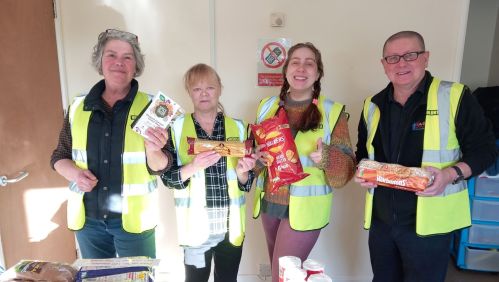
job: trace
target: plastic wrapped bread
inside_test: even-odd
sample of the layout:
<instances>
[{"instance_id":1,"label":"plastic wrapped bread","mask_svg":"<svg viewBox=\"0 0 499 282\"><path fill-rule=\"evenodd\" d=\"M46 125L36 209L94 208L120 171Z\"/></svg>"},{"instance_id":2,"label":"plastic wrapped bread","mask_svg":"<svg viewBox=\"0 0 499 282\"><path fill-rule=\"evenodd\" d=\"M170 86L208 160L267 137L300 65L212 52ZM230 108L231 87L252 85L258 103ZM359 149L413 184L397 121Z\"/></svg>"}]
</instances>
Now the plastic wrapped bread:
<instances>
[{"instance_id":1,"label":"plastic wrapped bread","mask_svg":"<svg viewBox=\"0 0 499 282\"><path fill-rule=\"evenodd\" d=\"M245 157L251 156L252 148L252 140L247 140L243 142L237 141L219 141L200 139L189 137L187 137L187 141L189 145L188 154L195 155L207 151L214 151L218 153L222 156L237 157Z\"/></svg>"},{"instance_id":2,"label":"plastic wrapped bread","mask_svg":"<svg viewBox=\"0 0 499 282\"><path fill-rule=\"evenodd\" d=\"M423 168L413 167L408 167L397 164L384 163L365 159L360 161L357 168L356 176L369 182L372 182L385 187L412 191L417 192L423 191L433 182L433 178L432 174Z\"/></svg>"}]
</instances>

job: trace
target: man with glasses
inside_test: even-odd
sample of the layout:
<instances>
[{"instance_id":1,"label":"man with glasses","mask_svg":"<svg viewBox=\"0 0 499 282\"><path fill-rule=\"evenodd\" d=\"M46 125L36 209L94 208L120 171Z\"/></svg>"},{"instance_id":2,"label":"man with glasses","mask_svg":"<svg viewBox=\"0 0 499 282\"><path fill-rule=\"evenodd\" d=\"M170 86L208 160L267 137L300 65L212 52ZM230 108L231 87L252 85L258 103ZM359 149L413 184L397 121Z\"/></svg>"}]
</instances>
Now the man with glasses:
<instances>
[{"instance_id":1,"label":"man with glasses","mask_svg":"<svg viewBox=\"0 0 499 282\"><path fill-rule=\"evenodd\" d=\"M468 195L465 179L481 173L494 161L496 154L494 136L481 108L466 85L440 80L425 70L428 66L429 52L425 50L424 40L419 33L412 31L402 31L391 36L385 41L381 63L390 82L380 93L366 99L358 126L357 161L367 158L381 162L398 164L410 167L425 167L434 177L432 184L423 192L417 193L385 187L355 177L356 182L367 189L364 228L369 229L369 246L371 262L374 275L373 281L393 282L400 281L444 281L448 264L451 232L471 225Z\"/></svg>"}]
</instances>

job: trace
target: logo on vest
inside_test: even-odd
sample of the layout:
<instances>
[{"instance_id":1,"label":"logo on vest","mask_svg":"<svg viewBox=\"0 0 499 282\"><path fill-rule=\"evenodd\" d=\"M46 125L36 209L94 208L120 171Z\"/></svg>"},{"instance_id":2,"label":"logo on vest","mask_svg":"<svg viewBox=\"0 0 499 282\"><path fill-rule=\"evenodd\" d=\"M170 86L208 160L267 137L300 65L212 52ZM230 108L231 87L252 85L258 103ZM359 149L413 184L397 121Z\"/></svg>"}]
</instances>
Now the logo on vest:
<instances>
[{"instance_id":1,"label":"logo on vest","mask_svg":"<svg viewBox=\"0 0 499 282\"><path fill-rule=\"evenodd\" d=\"M417 121L412 124L412 129L413 131L417 131L424 130L425 126L425 121Z\"/></svg>"},{"instance_id":2,"label":"logo on vest","mask_svg":"<svg viewBox=\"0 0 499 282\"><path fill-rule=\"evenodd\" d=\"M427 110L426 113L427 116L437 116L439 115L438 110Z\"/></svg>"}]
</instances>

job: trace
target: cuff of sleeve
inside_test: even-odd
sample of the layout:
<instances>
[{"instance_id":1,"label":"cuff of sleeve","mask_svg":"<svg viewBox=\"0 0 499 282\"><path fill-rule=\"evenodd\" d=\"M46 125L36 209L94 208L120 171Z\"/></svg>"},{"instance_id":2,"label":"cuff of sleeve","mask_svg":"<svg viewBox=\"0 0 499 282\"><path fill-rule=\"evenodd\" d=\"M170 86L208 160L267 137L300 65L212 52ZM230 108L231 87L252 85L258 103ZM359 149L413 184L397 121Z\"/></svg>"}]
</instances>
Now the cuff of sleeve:
<instances>
[{"instance_id":1,"label":"cuff of sleeve","mask_svg":"<svg viewBox=\"0 0 499 282\"><path fill-rule=\"evenodd\" d=\"M171 153L167 152L164 152L167 158L168 163L167 164L165 168L161 170L157 171L151 170L148 165L147 167L147 171L148 169L149 174L154 175L161 175L163 174L171 168L173 159Z\"/></svg>"},{"instance_id":2,"label":"cuff of sleeve","mask_svg":"<svg viewBox=\"0 0 499 282\"><path fill-rule=\"evenodd\" d=\"M176 189L184 189L189 185L190 181L190 179L188 179L184 182L182 181L181 176L181 172L180 167L179 169L172 171L171 172L171 186Z\"/></svg>"},{"instance_id":3,"label":"cuff of sleeve","mask_svg":"<svg viewBox=\"0 0 499 282\"><path fill-rule=\"evenodd\" d=\"M248 178L246 182L247 183L241 183L238 179L238 183L240 190L245 191L250 191L253 181L255 174L253 170L249 170L248 173Z\"/></svg>"}]
</instances>

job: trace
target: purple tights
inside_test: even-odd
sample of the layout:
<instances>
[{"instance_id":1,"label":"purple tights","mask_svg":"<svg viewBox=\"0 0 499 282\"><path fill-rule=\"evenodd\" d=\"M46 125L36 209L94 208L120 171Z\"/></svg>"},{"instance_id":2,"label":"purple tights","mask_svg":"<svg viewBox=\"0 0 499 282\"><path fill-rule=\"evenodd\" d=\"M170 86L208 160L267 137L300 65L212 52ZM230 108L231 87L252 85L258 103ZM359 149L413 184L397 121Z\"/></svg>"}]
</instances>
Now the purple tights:
<instances>
[{"instance_id":1,"label":"purple tights","mask_svg":"<svg viewBox=\"0 0 499 282\"><path fill-rule=\"evenodd\" d=\"M282 256L294 256L299 257L302 261L306 260L317 240L321 230L305 231L298 231L291 229L288 218L281 219L262 213L261 216L267 244L269 256L271 262L272 276L272 281L277 282L279 273L278 260Z\"/></svg>"}]
</instances>

